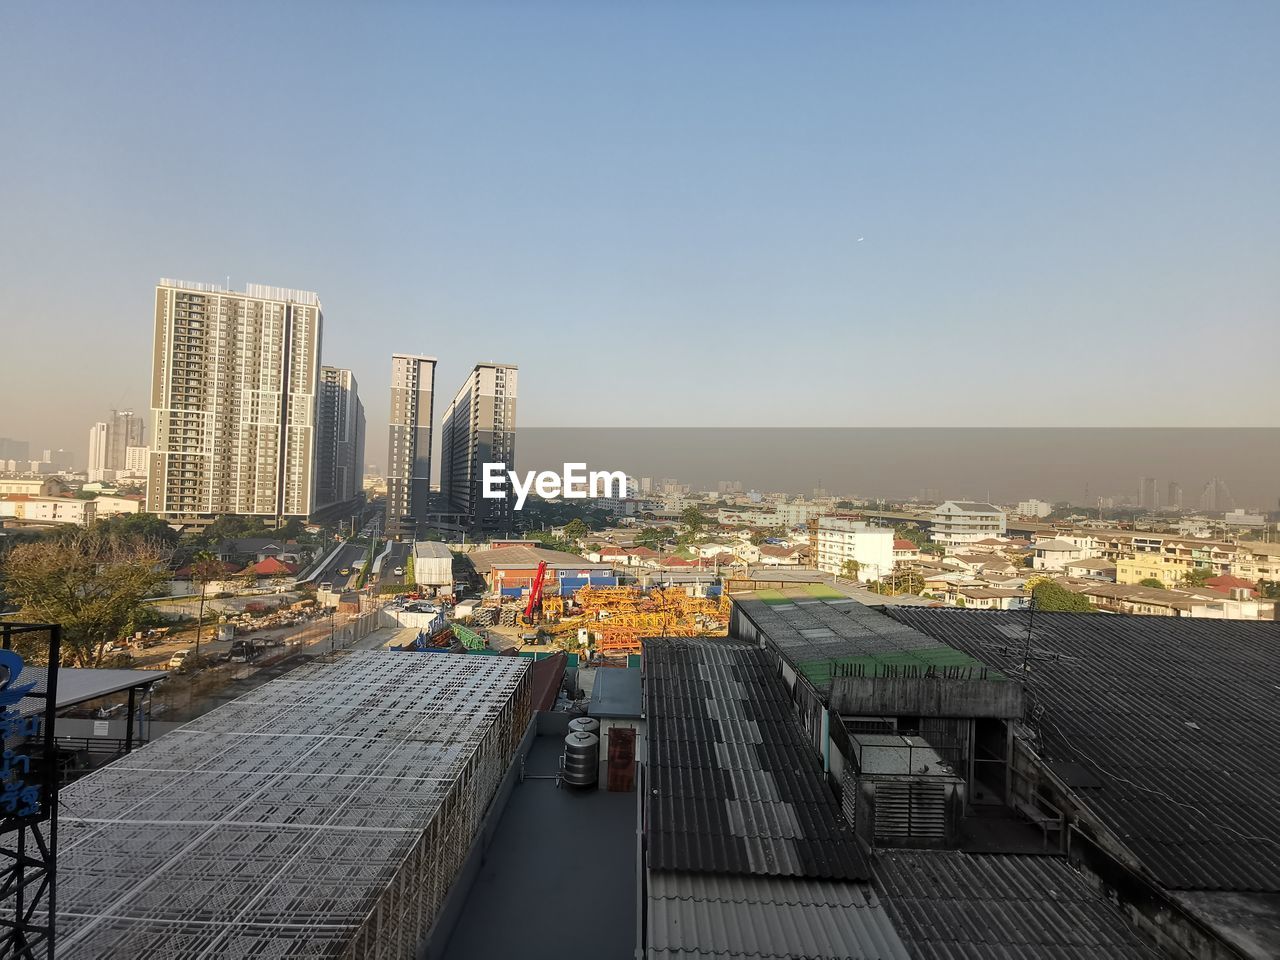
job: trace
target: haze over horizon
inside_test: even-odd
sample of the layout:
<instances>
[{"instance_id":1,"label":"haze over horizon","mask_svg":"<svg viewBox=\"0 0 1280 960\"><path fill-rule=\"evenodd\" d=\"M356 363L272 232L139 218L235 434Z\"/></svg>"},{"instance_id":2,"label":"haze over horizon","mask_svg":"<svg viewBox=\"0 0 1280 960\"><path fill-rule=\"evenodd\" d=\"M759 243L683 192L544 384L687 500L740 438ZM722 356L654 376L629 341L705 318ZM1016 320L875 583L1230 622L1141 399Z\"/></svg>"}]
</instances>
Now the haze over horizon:
<instances>
[{"instance_id":1,"label":"haze over horizon","mask_svg":"<svg viewBox=\"0 0 1280 960\"><path fill-rule=\"evenodd\" d=\"M11 187L0 245L0 319L12 345L0 394L0 434L85 455L88 427L115 406L148 411L153 287L160 277L315 289L325 306L324 362L354 369L369 416L366 462L384 463L391 353L438 355L436 417L477 360L519 364L521 426L642 426L665 422L674 403L687 423L711 426L1274 426L1274 358L1280 343L1280 125L1276 118L1278 4L1035 7L1016 5L655 4L628 8L569 3L350 7L319 2L261 6L9 5L0 10L0 78L11 93L0 172Z\"/></svg>"}]
</instances>

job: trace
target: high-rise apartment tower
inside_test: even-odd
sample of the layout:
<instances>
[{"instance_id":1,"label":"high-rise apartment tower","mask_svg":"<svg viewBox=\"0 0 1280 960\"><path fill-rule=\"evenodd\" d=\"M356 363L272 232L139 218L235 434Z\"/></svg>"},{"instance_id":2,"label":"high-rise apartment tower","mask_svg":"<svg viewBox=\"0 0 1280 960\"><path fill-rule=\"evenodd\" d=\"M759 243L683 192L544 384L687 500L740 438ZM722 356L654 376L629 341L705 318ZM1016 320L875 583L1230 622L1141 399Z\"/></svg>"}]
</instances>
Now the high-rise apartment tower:
<instances>
[{"instance_id":1,"label":"high-rise apartment tower","mask_svg":"<svg viewBox=\"0 0 1280 960\"><path fill-rule=\"evenodd\" d=\"M365 416L355 377L350 370L322 365L317 405L315 503L317 507L353 500L362 490L365 432Z\"/></svg>"},{"instance_id":2,"label":"high-rise apartment tower","mask_svg":"<svg viewBox=\"0 0 1280 960\"><path fill-rule=\"evenodd\" d=\"M323 315L316 293L250 284L242 294L214 285L163 279L156 289L152 408L153 428L148 470L148 511L170 518L196 520L226 514L279 517L308 515L312 510L316 407Z\"/></svg>"},{"instance_id":3,"label":"high-rise apartment tower","mask_svg":"<svg viewBox=\"0 0 1280 960\"><path fill-rule=\"evenodd\" d=\"M517 386L518 369L512 364L481 363L476 365L444 413L442 428L441 492L448 500L451 509L464 515L472 535L496 534L509 535L512 527L512 497L486 498L482 496L484 463L504 463L506 469L514 469Z\"/></svg>"},{"instance_id":4,"label":"high-rise apartment tower","mask_svg":"<svg viewBox=\"0 0 1280 960\"><path fill-rule=\"evenodd\" d=\"M392 358L391 403L387 474L386 531L389 536L412 539L429 511L433 409L433 393L436 358L396 353Z\"/></svg>"}]
</instances>

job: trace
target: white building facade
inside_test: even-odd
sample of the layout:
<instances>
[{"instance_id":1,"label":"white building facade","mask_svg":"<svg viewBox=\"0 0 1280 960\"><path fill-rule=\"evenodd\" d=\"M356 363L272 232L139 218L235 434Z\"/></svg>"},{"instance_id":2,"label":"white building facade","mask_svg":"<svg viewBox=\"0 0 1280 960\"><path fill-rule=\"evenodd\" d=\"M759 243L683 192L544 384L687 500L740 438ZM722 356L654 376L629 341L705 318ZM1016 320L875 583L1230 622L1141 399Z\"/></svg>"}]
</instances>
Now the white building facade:
<instances>
[{"instance_id":1,"label":"white building facade","mask_svg":"<svg viewBox=\"0 0 1280 960\"><path fill-rule=\"evenodd\" d=\"M1006 531L1006 515L1003 510L987 502L946 501L935 510L932 519L931 540L948 547L957 547L975 543L984 539L1003 536Z\"/></svg>"},{"instance_id":2,"label":"white building facade","mask_svg":"<svg viewBox=\"0 0 1280 960\"><path fill-rule=\"evenodd\" d=\"M891 528L873 527L862 521L835 517L826 517L818 519L816 564L819 570L839 576L844 576L847 562L854 561L857 565L857 579L863 582L880 579L891 574L894 568L894 532Z\"/></svg>"}]
</instances>

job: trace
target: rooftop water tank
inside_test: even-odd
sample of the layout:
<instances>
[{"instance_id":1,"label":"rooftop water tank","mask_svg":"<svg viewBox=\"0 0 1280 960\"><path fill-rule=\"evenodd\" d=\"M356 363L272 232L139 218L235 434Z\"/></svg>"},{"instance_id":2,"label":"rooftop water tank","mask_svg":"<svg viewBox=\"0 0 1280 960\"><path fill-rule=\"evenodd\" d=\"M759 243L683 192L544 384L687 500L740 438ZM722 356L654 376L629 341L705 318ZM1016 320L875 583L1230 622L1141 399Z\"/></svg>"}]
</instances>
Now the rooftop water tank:
<instances>
[{"instance_id":1,"label":"rooftop water tank","mask_svg":"<svg viewBox=\"0 0 1280 960\"><path fill-rule=\"evenodd\" d=\"M593 734L599 736L600 730L600 725L597 719L583 716L572 719L567 726L570 733L579 732Z\"/></svg>"},{"instance_id":2,"label":"rooftop water tank","mask_svg":"<svg viewBox=\"0 0 1280 960\"><path fill-rule=\"evenodd\" d=\"M599 772L599 737L593 733L574 731L566 735L562 777L565 783L574 786L589 787L597 785Z\"/></svg>"}]
</instances>

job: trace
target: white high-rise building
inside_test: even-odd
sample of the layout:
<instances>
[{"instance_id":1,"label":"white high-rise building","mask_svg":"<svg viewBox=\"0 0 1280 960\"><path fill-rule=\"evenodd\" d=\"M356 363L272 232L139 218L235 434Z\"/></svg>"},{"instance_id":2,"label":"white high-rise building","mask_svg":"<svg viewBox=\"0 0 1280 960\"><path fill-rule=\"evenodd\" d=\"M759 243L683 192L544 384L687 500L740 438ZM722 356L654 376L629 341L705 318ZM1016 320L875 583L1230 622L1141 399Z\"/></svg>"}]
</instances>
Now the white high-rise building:
<instances>
[{"instance_id":1,"label":"white high-rise building","mask_svg":"<svg viewBox=\"0 0 1280 960\"><path fill-rule=\"evenodd\" d=\"M144 420L129 410L121 411L113 410L108 420L94 424L90 431L87 472L90 482L114 478L116 474L127 471L127 454L130 447L142 446L144 439Z\"/></svg>"},{"instance_id":2,"label":"white high-rise building","mask_svg":"<svg viewBox=\"0 0 1280 960\"><path fill-rule=\"evenodd\" d=\"M87 470L88 481L99 482L114 477L114 471L109 477L107 465L109 442L109 425L105 422L97 422L91 428L89 434L89 450Z\"/></svg>"},{"instance_id":3,"label":"white high-rise building","mask_svg":"<svg viewBox=\"0 0 1280 960\"><path fill-rule=\"evenodd\" d=\"M147 511L169 518L196 521L227 513L271 517L306 516L312 511L316 407L323 315L316 293L250 284L242 294L214 285L163 279L156 289L152 408L153 427L148 469Z\"/></svg>"},{"instance_id":4,"label":"white high-rise building","mask_svg":"<svg viewBox=\"0 0 1280 960\"><path fill-rule=\"evenodd\" d=\"M145 446L131 446L127 448L126 453L124 473L130 476L146 476L149 453L149 448Z\"/></svg>"}]
</instances>

